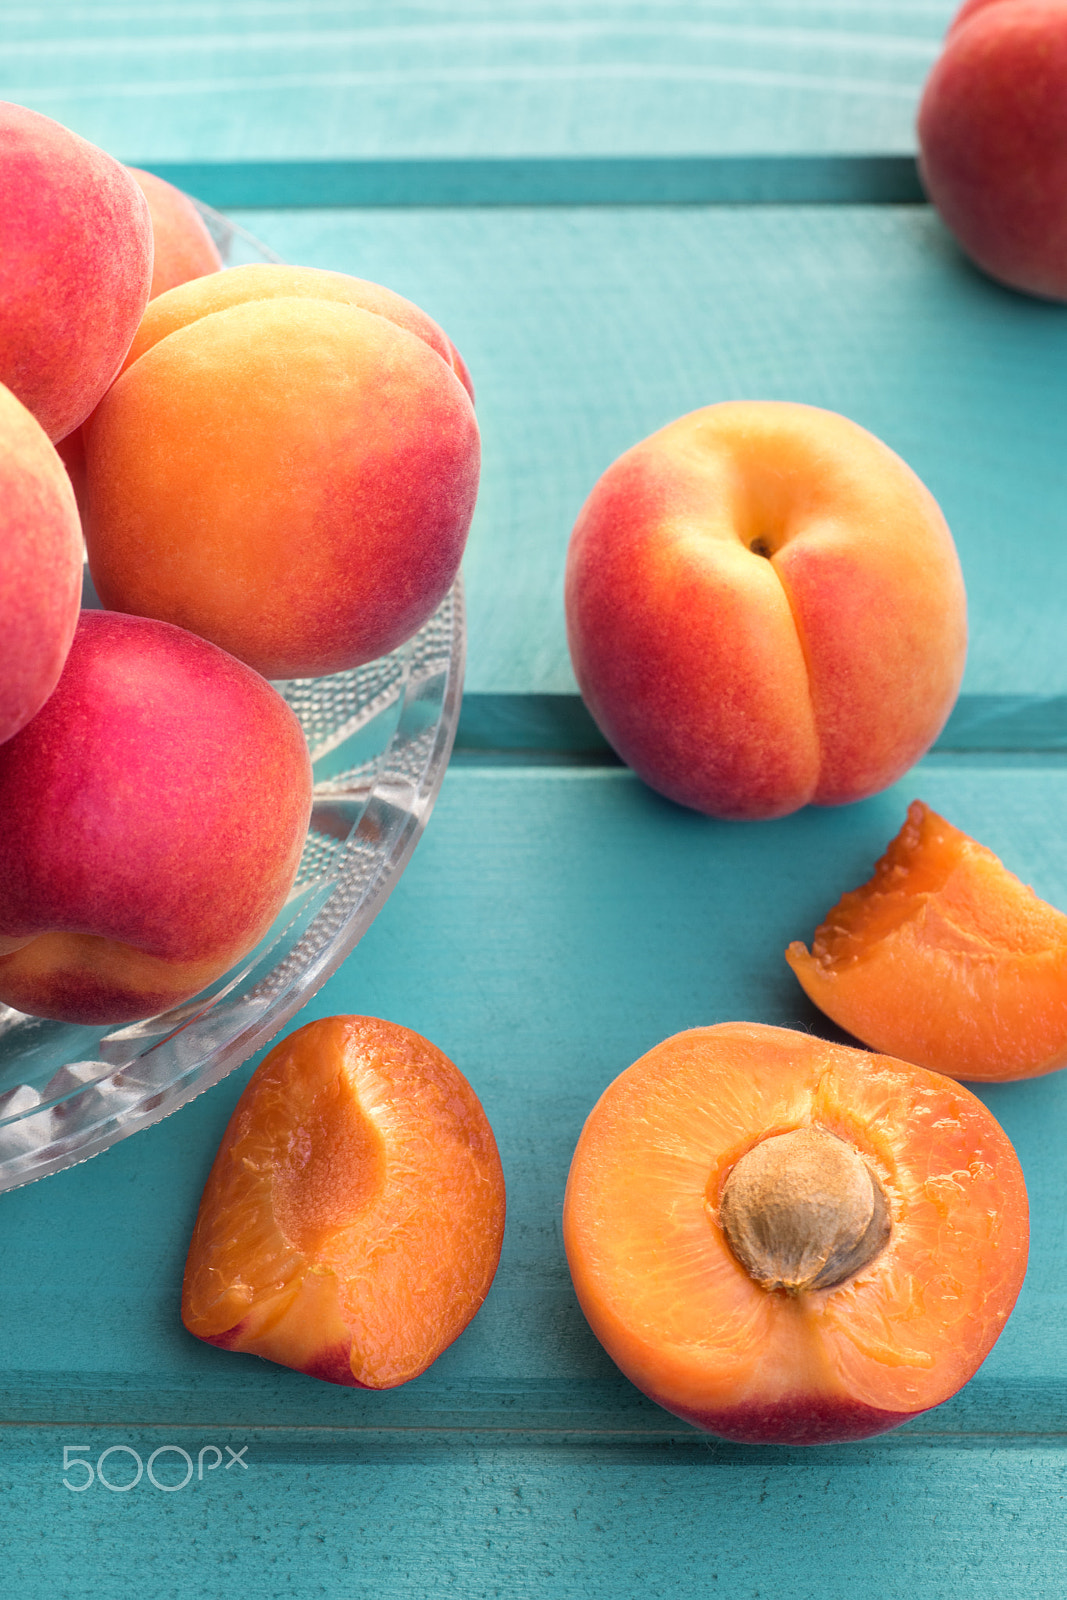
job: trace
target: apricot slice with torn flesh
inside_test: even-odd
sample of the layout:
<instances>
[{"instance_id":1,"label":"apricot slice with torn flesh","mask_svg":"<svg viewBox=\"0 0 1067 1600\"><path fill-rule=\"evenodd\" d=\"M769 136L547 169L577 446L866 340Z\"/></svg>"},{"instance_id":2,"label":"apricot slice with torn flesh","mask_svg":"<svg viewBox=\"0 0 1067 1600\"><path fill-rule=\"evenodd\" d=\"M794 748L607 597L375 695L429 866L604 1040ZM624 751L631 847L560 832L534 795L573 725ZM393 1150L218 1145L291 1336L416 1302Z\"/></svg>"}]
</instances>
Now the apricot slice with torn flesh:
<instances>
[{"instance_id":1,"label":"apricot slice with torn flesh","mask_svg":"<svg viewBox=\"0 0 1067 1600\"><path fill-rule=\"evenodd\" d=\"M871 881L842 897L815 933L810 951L799 940L790 944L785 957L808 996L828 1016L867 1045L954 1077L975 1081L1006 1081L1044 1074L1067 1064L1067 918L1009 872L993 853L917 801L909 807L907 822L876 866Z\"/></svg>"},{"instance_id":2,"label":"apricot slice with torn flesh","mask_svg":"<svg viewBox=\"0 0 1067 1600\"><path fill-rule=\"evenodd\" d=\"M186 1264L181 1316L188 1330L210 1344L258 1355L334 1383L380 1390L421 1374L465 1328L487 1295L501 1252L505 1207L504 1181L494 1136L479 1101L459 1070L428 1040L398 1025L363 1017L335 1017L308 1023L277 1045L256 1070L235 1109L205 1187Z\"/></svg>"},{"instance_id":3,"label":"apricot slice with torn flesh","mask_svg":"<svg viewBox=\"0 0 1067 1600\"><path fill-rule=\"evenodd\" d=\"M655 1047L607 1087L585 1124L571 1166L564 1208L564 1239L576 1294L593 1331L622 1371L651 1398L679 1417L726 1438L753 1443L804 1444L839 1442L880 1433L949 1398L972 1376L1000 1334L1022 1285L1029 1241L1026 1193L1015 1151L994 1118L967 1088L916 1066L780 1028L731 1022L681 1033Z\"/></svg>"}]
</instances>

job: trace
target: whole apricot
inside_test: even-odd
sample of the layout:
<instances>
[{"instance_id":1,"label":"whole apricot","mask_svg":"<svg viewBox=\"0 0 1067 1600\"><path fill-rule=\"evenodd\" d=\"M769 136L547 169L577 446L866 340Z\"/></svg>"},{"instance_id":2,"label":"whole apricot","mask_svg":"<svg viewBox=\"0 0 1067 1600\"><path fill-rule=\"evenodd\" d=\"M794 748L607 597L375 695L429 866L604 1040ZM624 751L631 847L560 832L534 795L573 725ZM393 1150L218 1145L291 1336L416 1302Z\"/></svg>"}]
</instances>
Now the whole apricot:
<instances>
[{"instance_id":1,"label":"whole apricot","mask_svg":"<svg viewBox=\"0 0 1067 1600\"><path fill-rule=\"evenodd\" d=\"M150 301L170 289L196 278L220 271L223 265L218 249L201 215L187 195L156 174L129 166L128 171L144 194L150 213L154 247L153 270L149 296Z\"/></svg>"},{"instance_id":2,"label":"whole apricot","mask_svg":"<svg viewBox=\"0 0 1067 1600\"><path fill-rule=\"evenodd\" d=\"M163 622L84 610L57 686L38 714L0 748L0 1002L32 1015L85 1024L110 1024L144 1018L190 998L255 947L286 901L299 864L311 808L311 762L299 722L283 698L256 673L200 638Z\"/></svg>"},{"instance_id":3,"label":"whole apricot","mask_svg":"<svg viewBox=\"0 0 1067 1600\"><path fill-rule=\"evenodd\" d=\"M838 804L867 797L898 779L939 734L958 693L966 650L966 606L962 576L951 536L933 496L898 456L859 425L830 411L780 402L732 402L707 407L677 420L623 454L600 478L576 521L567 560L565 597L570 651L580 692L607 740L650 786L681 804L724 818L777 818L807 803Z\"/></svg>"},{"instance_id":4,"label":"whole apricot","mask_svg":"<svg viewBox=\"0 0 1067 1600\"><path fill-rule=\"evenodd\" d=\"M995 280L1028 293L1057 300L1067 299L1067 0L971 0L958 11L924 88L918 115L919 167L925 189L946 224L968 256Z\"/></svg>"},{"instance_id":5,"label":"whole apricot","mask_svg":"<svg viewBox=\"0 0 1067 1600\"><path fill-rule=\"evenodd\" d=\"M267 267L246 273L248 296L229 303L236 271L196 280L154 300L144 321L161 336L146 346L144 329L129 363L85 429L88 496L86 539L93 581L106 607L174 622L219 645L271 679L316 676L357 666L397 647L427 620L455 580L474 506L479 472L479 435L469 395L452 365L432 343L380 312L340 298L302 294L258 294ZM184 320L184 310L220 306Z\"/></svg>"}]
</instances>

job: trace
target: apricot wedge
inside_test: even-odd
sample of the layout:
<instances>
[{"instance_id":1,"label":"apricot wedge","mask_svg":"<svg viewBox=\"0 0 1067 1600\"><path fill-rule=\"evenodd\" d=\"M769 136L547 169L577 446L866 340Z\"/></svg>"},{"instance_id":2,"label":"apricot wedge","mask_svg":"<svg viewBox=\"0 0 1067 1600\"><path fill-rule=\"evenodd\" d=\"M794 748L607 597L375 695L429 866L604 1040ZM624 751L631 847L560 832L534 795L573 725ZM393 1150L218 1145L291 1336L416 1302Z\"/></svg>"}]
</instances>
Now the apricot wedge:
<instances>
[{"instance_id":1,"label":"apricot wedge","mask_svg":"<svg viewBox=\"0 0 1067 1600\"><path fill-rule=\"evenodd\" d=\"M236 1107L205 1186L186 1264L181 1317L189 1331L211 1344L260 1356L337 1384L375 1389L391 1388L421 1374L466 1327L488 1293L501 1252L505 1207L504 1181L494 1137L478 1098L455 1066L430 1041L398 1025L363 1017L336 1017L311 1022L282 1041L259 1065Z\"/></svg>"},{"instance_id":2,"label":"apricot wedge","mask_svg":"<svg viewBox=\"0 0 1067 1600\"><path fill-rule=\"evenodd\" d=\"M871 881L842 897L815 933L810 951L799 940L790 944L785 957L809 997L827 1015L867 1045L953 1077L974 1081L1007 1081L1045 1074L1067 1064L1067 916L1042 900L1007 869L993 853L917 801L910 806L905 825L876 866Z\"/></svg>"},{"instance_id":3,"label":"apricot wedge","mask_svg":"<svg viewBox=\"0 0 1067 1600\"><path fill-rule=\"evenodd\" d=\"M574 1287L591 1329L629 1379L667 1410L708 1431L740 1442L808 1445L862 1438L887 1430L947 1399L971 1377L1002 1331L1024 1279L1028 1241L1027 1201L1019 1163L1002 1128L969 1089L924 1069L784 1029L744 1022L685 1031L656 1046L608 1086L586 1121L573 1158L564 1202L564 1239Z\"/></svg>"}]
</instances>

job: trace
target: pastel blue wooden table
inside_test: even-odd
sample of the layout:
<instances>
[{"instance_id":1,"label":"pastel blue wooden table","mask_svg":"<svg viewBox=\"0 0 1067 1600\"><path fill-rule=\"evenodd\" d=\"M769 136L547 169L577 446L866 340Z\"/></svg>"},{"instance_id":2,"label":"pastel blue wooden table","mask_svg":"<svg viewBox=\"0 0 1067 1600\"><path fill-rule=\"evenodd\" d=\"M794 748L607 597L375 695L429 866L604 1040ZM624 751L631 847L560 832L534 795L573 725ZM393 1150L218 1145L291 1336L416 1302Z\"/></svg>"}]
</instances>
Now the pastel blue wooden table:
<instances>
[{"instance_id":1,"label":"pastel blue wooden table","mask_svg":"<svg viewBox=\"0 0 1067 1600\"><path fill-rule=\"evenodd\" d=\"M603 1086L656 1041L685 1027L738 1017L828 1031L792 980L781 951L870 869L916 794L991 847L1042 895L1067 908L1067 451L1067 311L1001 291L967 266L917 191L913 108L953 6L938 0L522 4L190 3L84 0L0 12L0 96L42 109L131 163L158 168L230 212L284 258L378 279L419 302L445 326L473 369L485 450L483 485L465 566L471 643L460 740L434 814L402 881L355 952L300 1018L361 1011L415 1027L452 1056L481 1096L500 1143L510 1198L504 1259L487 1303L466 1334L417 1382L381 1395L344 1390L196 1343L177 1318L182 1265L201 1185L249 1065L173 1117L86 1164L0 1198L0 1435L5 1593L20 1596L590 1596L802 1600L1060 1597L1067 1589L1067 1230L1063 1225L1067 1075L981 1091L1019 1150L1034 1210L1031 1268L1014 1317L983 1369L956 1399L891 1436L862 1445L794 1451L723 1446L672 1420L625 1382L588 1332L571 1291L559 1234L563 1182L581 1123ZM622 449L693 406L737 396L811 401L852 415L903 453L939 497L960 548L973 637L962 699L938 746L897 788L862 805L755 825L719 824L660 801L612 759L578 701L563 632L562 566L572 520L599 474Z\"/></svg>"}]
</instances>

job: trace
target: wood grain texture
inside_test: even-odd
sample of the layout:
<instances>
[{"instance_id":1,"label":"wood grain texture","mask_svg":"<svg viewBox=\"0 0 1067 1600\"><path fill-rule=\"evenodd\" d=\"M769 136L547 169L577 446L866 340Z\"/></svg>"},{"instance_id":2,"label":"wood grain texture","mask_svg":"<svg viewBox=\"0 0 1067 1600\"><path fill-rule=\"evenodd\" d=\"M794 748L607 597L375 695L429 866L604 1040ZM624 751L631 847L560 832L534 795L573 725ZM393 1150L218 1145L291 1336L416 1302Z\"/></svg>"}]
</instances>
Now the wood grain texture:
<instances>
[{"instance_id":1,"label":"wood grain texture","mask_svg":"<svg viewBox=\"0 0 1067 1600\"><path fill-rule=\"evenodd\" d=\"M186 1600L193 1595L331 1596L339 1600L491 1600L717 1600L917 1600L1060 1600L1067 1568L1061 1518L1067 1468L1063 1450L1034 1440L1008 1450L988 1444L932 1448L912 1443L796 1453L705 1449L697 1456L601 1461L537 1448L490 1450L465 1446L435 1460L380 1457L343 1463L308 1448L279 1460L253 1435L240 1480L218 1468L180 1493L157 1492L144 1480L125 1495L93 1487L81 1495L62 1488L62 1435L19 1430L8 1442L3 1473L7 1525L23 1537L5 1556L5 1579L13 1594L80 1600ZM161 1436L81 1430L95 1457L118 1437L147 1457ZM117 1483L136 1470L132 1457L118 1455L104 1464ZM166 1434L194 1454L205 1436Z\"/></svg>"},{"instance_id":2,"label":"wood grain texture","mask_svg":"<svg viewBox=\"0 0 1067 1600\"><path fill-rule=\"evenodd\" d=\"M600 473L628 446L691 408L740 397L799 400L843 412L881 436L911 464L939 499L957 541L969 593L971 644L964 689L968 694L1063 695L1067 690L1061 595L1067 592L1067 459L1060 424L1067 398L1067 310L1002 290L967 266L929 207L726 207L239 213L241 220L285 258L380 280L424 306L457 342L473 372L484 444L482 485L466 560L470 631L467 688L476 693L574 693L561 607L563 565L572 522Z\"/></svg>"},{"instance_id":3,"label":"wood grain texture","mask_svg":"<svg viewBox=\"0 0 1067 1600\"><path fill-rule=\"evenodd\" d=\"M222 212L244 207L389 207L686 204L899 204L925 201L915 158L909 155L822 156L785 154L744 156L460 158L282 161L155 162L151 168L161 177Z\"/></svg>"},{"instance_id":4,"label":"wood grain texture","mask_svg":"<svg viewBox=\"0 0 1067 1600\"><path fill-rule=\"evenodd\" d=\"M502 1267L486 1304L464 1336L420 1379L387 1394L348 1392L258 1360L201 1346L179 1326L178 1297L182 1265L201 1186L247 1068L168 1120L81 1166L7 1195L0 1314L5 1342L0 1421L26 1423L339 1428L356 1441L369 1430L411 1440L410 1429L483 1433L499 1442L529 1429L586 1436L609 1454L616 1443L669 1441L685 1430L624 1382L586 1328L571 1291L559 1234L563 1185L581 1122L606 1083L661 1038L692 1025L741 1018L835 1033L805 999L781 956L790 937L807 937L841 891L865 879L915 794L991 847L1044 897L1067 905L1067 766L1050 756L1041 768L960 756L931 759L888 795L837 811L807 810L776 824L718 824L659 800L625 770L459 766L449 773L432 823L402 881L355 953L300 1017L364 1011L422 1031L454 1060L480 1095L499 1142L510 1198ZM1035 1230L1030 1274L1012 1322L981 1371L958 1398L912 1425L917 1434L1067 1434L1062 1342L1067 1254L1060 1198L1067 1074L980 1091L1017 1147L1031 1193Z\"/></svg>"},{"instance_id":5,"label":"wood grain texture","mask_svg":"<svg viewBox=\"0 0 1067 1600\"><path fill-rule=\"evenodd\" d=\"M952 0L747 0L580 0L576 4L429 0L384 10L366 0L241 0L237 4L88 0L7 6L0 17L0 95L51 115L125 160L303 159L354 156L814 152L905 152L914 149L914 107L953 7Z\"/></svg>"}]
</instances>

